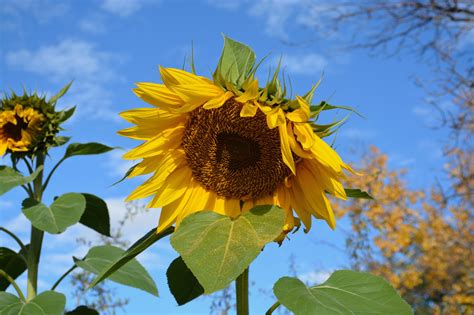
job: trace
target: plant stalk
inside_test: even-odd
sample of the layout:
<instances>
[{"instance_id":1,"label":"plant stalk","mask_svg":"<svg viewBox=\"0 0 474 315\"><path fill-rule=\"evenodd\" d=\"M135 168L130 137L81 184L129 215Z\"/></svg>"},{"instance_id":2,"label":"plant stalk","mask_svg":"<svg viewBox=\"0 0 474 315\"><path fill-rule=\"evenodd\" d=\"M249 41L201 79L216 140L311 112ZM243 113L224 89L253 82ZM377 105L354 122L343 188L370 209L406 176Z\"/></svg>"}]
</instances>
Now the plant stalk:
<instances>
[{"instance_id":1,"label":"plant stalk","mask_svg":"<svg viewBox=\"0 0 474 315\"><path fill-rule=\"evenodd\" d=\"M37 294L38 270L40 258L42 243L44 235L44 232L38 229L31 225L30 247L28 253L28 259L27 294L27 299L28 301L34 298ZM41 202L43 193L43 169L38 175L33 182L33 194L35 199L39 202ZM36 170L44 165L45 157L44 153L39 153L36 158Z\"/></svg>"},{"instance_id":2,"label":"plant stalk","mask_svg":"<svg viewBox=\"0 0 474 315\"><path fill-rule=\"evenodd\" d=\"M249 280L249 266L244 271L236 280L236 293L237 315L249 315L249 286L248 288Z\"/></svg>"},{"instance_id":3,"label":"plant stalk","mask_svg":"<svg viewBox=\"0 0 474 315\"><path fill-rule=\"evenodd\" d=\"M0 277L4 277L13 287L17 293L19 298L23 301L26 302L26 300L23 294L23 293L13 278L10 277L4 270L0 269Z\"/></svg>"}]
</instances>

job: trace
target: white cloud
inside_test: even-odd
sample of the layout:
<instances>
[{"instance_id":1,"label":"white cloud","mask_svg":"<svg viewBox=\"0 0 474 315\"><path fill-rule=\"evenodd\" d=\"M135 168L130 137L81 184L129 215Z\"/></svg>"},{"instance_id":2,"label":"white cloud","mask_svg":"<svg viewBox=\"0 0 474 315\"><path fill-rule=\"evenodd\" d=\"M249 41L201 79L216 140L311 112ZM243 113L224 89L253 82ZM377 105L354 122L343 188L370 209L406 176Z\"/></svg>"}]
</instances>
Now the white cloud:
<instances>
[{"instance_id":1,"label":"white cloud","mask_svg":"<svg viewBox=\"0 0 474 315\"><path fill-rule=\"evenodd\" d=\"M374 137L375 136L375 132L371 130L368 130L356 128L351 127L353 128L341 128L339 134L342 138L343 137L353 140L366 140Z\"/></svg>"},{"instance_id":2,"label":"white cloud","mask_svg":"<svg viewBox=\"0 0 474 315\"><path fill-rule=\"evenodd\" d=\"M103 17L98 15L94 15L96 16L87 16L83 18L83 19L79 21L79 27L82 31L93 34L102 34L106 32L106 29Z\"/></svg>"},{"instance_id":3,"label":"white cloud","mask_svg":"<svg viewBox=\"0 0 474 315\"><path fill-rule=\"evenodd\" d=\"M59 102L68 106L78 105L78 113L83 115L90 114L96 118L119 119L112 109L112 93L104 86L112 81L122 79L112 69L112 63L120 60L119 56L99 50L94 44L83 40L65 39L54 45L45 45L36 50L29 50L25 49L7 53L6 60L9 65L44 77L49 81L63 85L74 78L74 83L67 95Z\"/></svg>"},{"instance_id":4,"label":"white cloud","mask_svg":"<svg viewBox=\"0 0 474 315\"><path fill-rule=\"evenodd\" d=\"M131 167L137 163L136 161L132 161L123 159L122 157L127 150L128 152L127 148L125 151L121 150L116 150L110 153L110 155L109 159L105 165L110 171L110 175L113 177L117 177L122 178Z\"/></svg>"},{"instance_id":5,"label":"white cloud","mask_svg":"<svg viewBox=\"0 0 474 315\"><path fill-rule=\"evenodd\" d=\"M325 270L321 271L312 271L299 275L298 276L299 279L309 285L315 285L320 284L327 280L332 273L332 271L328 270Z\"/></svg>"},{"instance_id":6,"label":"white cloud","mask_svg":"<svg viewBox=\"0 0 474 315\"><path fill-rule=\"evenodd\" d=\"M3 19L9 19L16 25L22 22L21 18L23 14L28 14L37 20L41 23L47 22L56 17L63 16L69 9L69 4L63 1L45 0L1 0L0 15Z\"/></svg>"},{"instance_id":7,"label":"white cloud","mask_svg":"<svg viewBox=\"0 0 474 315\"><path fill-rule=\"evenodd\" d=\"M290 55L282 55L282 67L289 72L293 74L311 75L315 75L319 76L327 65L328 63L327 59L323 56L319 54L313 53L308 54ZM274 63L277 63L280 58L274 60Z\"/></svg>"},{"instance_id":8,"label":"white cloud","mask_svg":"<svg viewBox=\"0 0 474 315\"><path fill-rule=\"evenodd\" d=\"M160 1L154 0L103 0L102 5L101 4L102 9L110 13L118 15L122 17L129 16L139 11L143 7L148 4L155 4Z\"/></svg>"}]
</instances>

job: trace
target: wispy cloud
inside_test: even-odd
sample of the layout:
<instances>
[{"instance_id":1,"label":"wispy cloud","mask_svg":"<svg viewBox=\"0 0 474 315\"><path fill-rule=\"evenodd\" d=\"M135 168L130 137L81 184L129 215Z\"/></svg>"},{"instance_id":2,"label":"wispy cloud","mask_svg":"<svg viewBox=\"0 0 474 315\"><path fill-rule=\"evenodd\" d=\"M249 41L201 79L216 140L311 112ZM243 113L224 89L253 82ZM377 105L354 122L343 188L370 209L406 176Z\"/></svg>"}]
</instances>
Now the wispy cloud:
<instances>
[{"instance_id":1,"label":"wispy cloud","mask_svg":"<svg viewBox=\"0 0 474 315\"><path fill-rule=\"evenodd\" d=\"M353 140L366 140L371 139L375 136L375 132L373 130L363 129L353 127L350 127L346 128L341 128L340 132L339 133L340 136L346 138Z\"/></svg>"},{"instance_id":2,"label":"wispy cloud","mask_svg":"<svg viewBox=\"0 0 474 315\"><path fill-rule=\"evenodd\" d=\"M282 66L285 70L292 74L311 75L321 75L328 63L328 60L322 55L314 53L309 53L307 54L287 55L283 55L281 59ZM280 58L275 58L274 61L275 65L280 59Z\"/></svg>"},{"instance_id":3,"label":"wispy cloud","mask_svg":"<svg viewBox=\"0 0 474 315\"><path fill-rule=\"evenodd\" d=\"M78 105L78 113L83 115L94 113L93 117L109 119L116 116L112 110L112 93L106 88L106 84L122 78L113 70L113 62L121 60L119 56L100 50L91 42L73 39L66 39L55 44L42 46L36 50L25 49L7 53L6 58L8 66L20 68L24 71L34 73L45 77L48 81L63 85L74 78L75 81L69 93L62 99L60 104Z\"/></svg>"},{"instance_id":4,"label":"wispy cloud","mask_svg":"<svg viewBox=\"0 0 474 315\"><path fill-rule=\"evenodd\" d=\"M79 28L83 31L92 34L103 34L106 32L106 28L104 18L102 15L96 15L98 14L94 15L90 15L85 17L79 21Z\"/></svg>"},{"instance_id":5,"label":"wispy cloud","mask_svg":"<svg viewBox=\"0 0 474 315\"><path fill-rule=\"evenodd\" d=\"M23 21L23 15L28 14L30 19L32 18L41 23L45 23L56 17L63 16L69 9L69 3L64 1L44 0L24 0L20 1L16 0L2 0L0 7L0 26L2 26L2 30L4 26L8 26L7 30L17 30Z\"/></svg>"},{"instance_id":6,"label":"wispy cloud","mask_svg":"<svg viewBox=\"0 0 474 315\"><path fill-rule=\"evenodd\" d=\"M129 16L137 12L145 6L145 5L156 4L160 2L159 0L103 0L102 3L101 8L109 13L117 15L123 17Z\"/></svg>"},{"instance_id":7,"label":"wispy cloud","mask_svg":"<svg viewBox=\"0 0 474 315\"><path fill-rule=\"evenodd\" d=\"M331 274L333 272L330 270L324 270L320 271L312 271L299 275L298 276L299 279L309 285L315 285L320 284L327 280Z\"/></svg>"}]
</instances>

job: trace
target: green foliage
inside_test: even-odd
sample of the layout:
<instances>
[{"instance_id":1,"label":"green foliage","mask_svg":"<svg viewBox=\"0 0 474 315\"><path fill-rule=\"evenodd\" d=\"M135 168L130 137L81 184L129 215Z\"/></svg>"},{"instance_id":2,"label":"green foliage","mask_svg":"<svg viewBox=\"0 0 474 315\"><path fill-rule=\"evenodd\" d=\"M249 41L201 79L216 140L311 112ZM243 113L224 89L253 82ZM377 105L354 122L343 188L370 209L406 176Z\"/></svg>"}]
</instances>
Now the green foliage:
<instances>
[{"instance_id":1,"label":"green foliage","mask_svg":"<svg viewBox=\"0 0 474 315\"><path fill-rule=\"evenodd\" d=\"M160 233L156 233L156 229L154 228L133 244L130 248L125 251L120 255L115 258L107 268L102 269L97 278L92 282L90 286L93 287L103 280L107 278L133 259L139 254L145 250L157 241L162 238L172 233L174 229L173 228L169 228L164 231Z\"/></svg>"},{"instance_id":2,"label":"green foliage","mask_svg":"<svg viewBox=\"0 0 474 315\"><path fill-rule=\"evenodd\" d=\"M92 142L90 143L73 143L68 146L66 150L65 154L63 158L64 159L74 156L81 155L92 155L105 153L110 151L114 149L114 148L98 143Z\"/></svg>"},{"instance_id":3,"label":"green foliage","mask_svg":"<svg viewBox=\"0 0 474 315\"><path fill-rule=\"evenodd\" d=\"M37 229L44 231L53 234L63 233L68 227L77 223L84 212L86 205L86 200L83 195L75 193L69 193L63 195L58 198L48 207L42 203L30 198L24 200L22 204L22 210L24 214Z\"/></svg>"},{"instance_id":4,"label":"green foliage","mask_svg":"<svg viewBox=\"0 0 474 315\"><path fill-rule=\"evenodd\" d=\"M239 89L243 83L251 72L255 62L255 54L251 48L243 44L229 38L224 35L224 47L216 70L215 71L214 76L215 82L225 87L227 82L234 84Z\"/></svg>"},{"instance_id":5,"label":"green foliage","mask_svg":"<svg viewBox=\"0 0 474 315\"><path fill-rule=\"evenodd\" d=\"M54 315L62 315L65 307L66 299L63 294L52 291L45 291L27 302L22 301L14 295L4 292L0 292L0 314L11 315L37 315L41 314Z\"/></svg>"},{"instance_id":6,"label":"green foliage","mask_svg":"<svg viewBox=\"0 0 474 315\"><path fill-rule=\"evenodd\" d=\"M42 170L42 167L38 168L35 172L28 176L24 176L19 173L12 168L7 166L0 166L0 195L2 195L15 187L29 183L35 179Z\"/></svg>"},{"instance_id":7,"label":"green foliage","mask_svg":"<svg viewBox=\"0 0 474 315\"><path fill-rule=\"evenodd\" d=\"M18 253L8 248L0 247L0 269L7 273L12 279L15 279L23 273L27 268L26 262L22 252ZM6 279L0 276L0 290L2 291L6 290L9 286L10 282Z\"/></svg>"},{"instance_id":8,"label":"green foliage","mask_svg":"<svg viewBox=\"0 0 474 315\"><path fill-rule=\"evenodd\" d=\"M359 189L350 189L346 188L345 190L347 197L354 198L364 199L368 199L373 200L374 198L368 193Z\"/></svg>"},{"instance_id":9,"label":"green foliage","mask_svg":"<svg viewBox=\"0 0 474 315\"><path fill-rule=\"evenodd\" d=\"M204 293L204 288L200 284L197 279L192 272L186 265L181 257L178 257L172 262L168 268L167 273L168 285L171 292L177 301L178 305L183 305L200 296Z\"/></svg>"},{"instance_id":10,"label":"green foliage","mask_svg":"<svg viewBox=\"0 0 474 315\"><path fill-rule=\"evenodd\" d=\"M83 193L81 194L85 199L85 209L79 221L82 224L96 231L101 234L106 236L110 236L110 221L108 208L106 202L100 198L92 194Z\"/></svg>"},{"instance_id":11,"label":"green foliage","mask_svg":"<svg viewBox=\"0 0 474 315\"><path fill-rule=\"evenodd\" d=\"M208 294L227 287L233 280L237 278L258 255L266 244L276 239L281 233L284 222L284 212L280 207L267 205L256 207L233 220L229 217L208 211L199 212L186 217L182 222L179 228L171 237L171 245L182 257L184 261Z\"/></svg>"},{"instance_id":12,"label":"green foliage","mask_svg":"<svg viewBox=\"0 0 474 315\"><path fill-rule=\"evenodd\" d=\"M158 297L158 291L155 283L143 266L136 259L131 259L112 274L108 278L113 281L124 285L137 288L147 292ZM114 262L118 260L124 255L125 251L117 247L107 245L102 246L97 246L90 249L85 258L81 260L76 258L74 259L77 266L97 275L103 274Z\"/></svg>"},{"instance_id":13,"label":"green foliage","mask_svg":"<svg viewBox=\"0 0 474 315\"><path fill-rule=\"evenodd\" d=\"M328 280L319 285L308 288L303 282L296 278L284 277L278 280L274 286L274 292L280 303L297 315L316 314L320 315L345 314L363 315L368 314L401 315L414 314L409 306L388 283L383 278L366 273L347 270L341 270L333 273Z\"/></svg>"},{"instance_id":14,"label":"green foliage","mask_svg":"<svg viewBox=\"0 0 474 315\"><path fill-rule=\"evenodd\" d=\"M75 309L71 311L65 313L65 315L100 315L97 311L86 306L82 305L83 306L79 306Z\"/></svg>"}]
</instances>

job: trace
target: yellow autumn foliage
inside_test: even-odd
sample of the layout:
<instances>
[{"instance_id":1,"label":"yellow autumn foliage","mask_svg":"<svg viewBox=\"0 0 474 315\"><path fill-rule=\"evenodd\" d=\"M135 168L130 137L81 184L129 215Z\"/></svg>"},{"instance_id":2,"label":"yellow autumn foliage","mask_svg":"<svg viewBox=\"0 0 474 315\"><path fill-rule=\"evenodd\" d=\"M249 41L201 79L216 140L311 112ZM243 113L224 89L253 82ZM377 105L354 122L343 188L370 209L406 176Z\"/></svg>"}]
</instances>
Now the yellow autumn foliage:
<instances>
[{"instance_id":1,"label":"yellow autumn foliage","mask_svg":"<svg viewBox=\"0 0 474 315\"><path fill-rule=\"evenodd\" d=\"M347 216L350 220L353 231L347 242L354 268L369 271L384 277L394 285L408 302L415 308L416 314L474 314L474 217L473 213L474 161L471 153L456 149L448 152L447 156L450 163L446 165L446 178L427 192L409 187L404 180L405 169L390 169L387 164L389 159L376 148L372 147L364 159L364 163L360 169L366 176L351 178L349 185L366 189L374 196L375 201L359 199L355 199L345 203L339 203L335 213L340 217Z\"/></svg>"}]
</instances>

